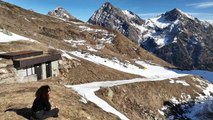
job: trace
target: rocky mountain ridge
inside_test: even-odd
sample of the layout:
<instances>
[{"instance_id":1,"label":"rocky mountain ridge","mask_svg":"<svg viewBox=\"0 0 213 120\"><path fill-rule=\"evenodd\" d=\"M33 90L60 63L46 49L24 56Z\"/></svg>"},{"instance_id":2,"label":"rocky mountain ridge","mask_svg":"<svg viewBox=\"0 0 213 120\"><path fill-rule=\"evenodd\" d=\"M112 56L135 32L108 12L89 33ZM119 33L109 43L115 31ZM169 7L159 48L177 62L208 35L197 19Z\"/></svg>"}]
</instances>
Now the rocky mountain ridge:
<instances>
[{"instance_id":1,"label":"rocky mountain ridge","mask_svg":"<svg viewBox=\"0 0 213 120\"><path fill-rule=\"evenodd\" d=\"M138 33L140 32L139 30L134 28L135 27L130 24L132 23L136 23L134 24L140 25L144 24L144 20L140 19L141 18L132 12L127 10L121 10L113 6L111 3L107 2L101 6L99 10L96 11L93 15L88 21L89 23L102 26L106 28L110 28L118 30L118 31L126 36L132 40L136 42L139 38Z\"/></svg>"}]
</instances>

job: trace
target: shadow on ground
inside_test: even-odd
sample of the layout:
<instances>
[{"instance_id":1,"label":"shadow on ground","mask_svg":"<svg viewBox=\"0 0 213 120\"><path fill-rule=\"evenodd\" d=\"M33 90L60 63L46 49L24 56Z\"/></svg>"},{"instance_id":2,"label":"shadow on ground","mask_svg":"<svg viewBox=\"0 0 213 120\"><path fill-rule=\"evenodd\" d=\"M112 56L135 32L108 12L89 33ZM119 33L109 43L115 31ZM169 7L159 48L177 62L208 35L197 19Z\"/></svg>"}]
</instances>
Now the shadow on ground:
<instances>
[{"instance_id":1,"label":"shadow on ground","mask_svg":"<svg viewBox=\"0 0 213 120\"><path fill-rule=\"evenodd\" d=\"M193 101L188 102L184 103L176 104L172 103L169 101L165 101L164 103L164 107L165 105L167 109L165 110L163 110L167 119L184 120L190 120L185 114L187 111L188 113L188 110L194 106L195 102Z\"/></svg>"},{"instance_id":2,"label":"shadow on ground","mask_svg":"<svg viewBox=\"0 0 213 120\"><path fill-rule=\"evenodd\" d=\"M165 114L166 118L170 120L170 119L175 120L195 120L193 119L200 120L213 120L213 110L212 112L213 106L213 101L211 100L204 100L206 101L197 102L191 101L184 103L175 104L165 100L164 105L167 109L163 110L163 111Z\"/></svg>"},{"instance_id":3,"label":"shadow on ground","mask_svg":"<svg viewBox=\"0 0 213 120\"><path fill-rule=\"evenodd\" d=\"M32 115L31 108L11 108L4 111L5 112L16 112L16 114L22 116L27 119L30 119L31 115Z\"/></svg>"}]
</instances>

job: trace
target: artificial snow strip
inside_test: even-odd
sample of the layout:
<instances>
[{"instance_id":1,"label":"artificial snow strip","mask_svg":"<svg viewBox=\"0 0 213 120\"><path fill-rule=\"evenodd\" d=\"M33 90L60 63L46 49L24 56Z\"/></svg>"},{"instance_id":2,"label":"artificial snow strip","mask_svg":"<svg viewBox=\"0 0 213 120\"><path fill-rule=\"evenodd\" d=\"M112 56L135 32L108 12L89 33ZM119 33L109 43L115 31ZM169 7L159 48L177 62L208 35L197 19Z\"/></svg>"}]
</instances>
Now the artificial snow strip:
<instances>
[{"instance_id":1,"label":"artificial snow strip","mask_svg":"<svg viewBox=\"0 0 213 120\"><path fill-rule=\"evenodd\" d=\"M83 84L75 85L66 85L67 88L71 88L83 97L82 99L93 102L94 103L102 109L107 112L109 112L116 115L122 120L129 120L126 116L121 113L111 106L106 102L100 98L95 95L95 92L99 90L101 88L106 88L110 87L115 86L126 84L134 83L138 82L153 81L157 81L161 80L170 79L169 77L165 78L157 78L153 79L147 78L139 78L127 80L121 80L111 81L95 82Z\"/></svg>"}]
</instances>

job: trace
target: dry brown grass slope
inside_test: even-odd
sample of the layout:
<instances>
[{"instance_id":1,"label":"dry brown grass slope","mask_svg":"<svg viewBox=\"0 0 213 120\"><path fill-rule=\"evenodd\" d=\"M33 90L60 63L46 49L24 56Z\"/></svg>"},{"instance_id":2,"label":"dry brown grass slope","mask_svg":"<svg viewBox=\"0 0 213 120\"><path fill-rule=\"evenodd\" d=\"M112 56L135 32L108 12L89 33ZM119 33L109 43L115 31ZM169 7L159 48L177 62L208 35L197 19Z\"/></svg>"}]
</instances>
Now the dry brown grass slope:
<instances>
[{"instance_id":1,"label":"dry brown grass slope","mask_svg":"<svg viewBox=\"0 0 213 120\"><path fill-rule=\"evenodd\" d=\"M141 77L141 76L131 74L122 72L120 71L114 70L116 69L109 68L105 66L99 65L96 64L85 60L81 60L80 65L74 65L66 70L63 71L63 75L61 75L62 77L61 76L62 81L67 83L68 84L74 84L87 83L97 81L101 81L118 80L129 79ZM74 61L72 61L71 60L69 64L77 64L72 62Z\"/></svg>"},{"instance_id":2,"label":"dry brown grass slope","mask_svg":"<svg viewBox=\"0 0 213 120\"><path fill-rule=\"evenodd\" d=\"M60 110L58 118L49 118L49 120L102 120L117 120L117 117L111 114L105 112L99 108L94 104L89 102L85 104L79 101L80 97L78 94L71 90L66 88L63 85L59 84L57 80L42 80L44 81L26 83L18 84L1 84L0 87L0 119L3 120L20 120L29 119L30 115L30 109L32 105L32 103L35 97L34 95L36 91L40 86L45 85L50 85L52 91L51 92L51 99L52 105L57 105Z\"/></svg>"}]
</instances>

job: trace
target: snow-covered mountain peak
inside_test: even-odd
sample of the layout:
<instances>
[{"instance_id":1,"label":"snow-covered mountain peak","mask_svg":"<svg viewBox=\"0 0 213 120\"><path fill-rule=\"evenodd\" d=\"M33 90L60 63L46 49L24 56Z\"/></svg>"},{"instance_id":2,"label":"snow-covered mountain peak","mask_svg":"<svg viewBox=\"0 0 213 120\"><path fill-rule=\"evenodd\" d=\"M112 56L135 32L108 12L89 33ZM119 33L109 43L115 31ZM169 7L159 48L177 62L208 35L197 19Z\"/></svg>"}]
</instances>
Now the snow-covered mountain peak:
<instances>
[{"instance_id":1,"label":"snow-covered mountain peak","mask_svg":"<svg viewBox=\"0 0 213 120\"><path fill-rule=\"evenodd\" d=\"M176 25L180 23L183 24L184 22L185 21L190 19L191 20L198 21L197 19L191 16L186 13L185 13L179 9L178 8L174 8L174 9L158 16L154 18L149 18L151 19L146 20L145 25L152 28L159 27L157 28L163 29L172 25Z\"/></svg>"},{"instance_id":2,"label":"snow-covered mountain peak","mask_svg":"<svg viewBox=\"0 0 213 120\"><path fill-rule=\"evenodd\" d=\"M103 4L102 7L103 8L113 8L114 6L109 2L107 2Z\"/></svg>"},{"instance_id":3,"label":"snow-covered mountain peak","mask_svg":"<svg viewBox=\"0 0 213 120\"><path fill-rule=\"evenodd\" d=\"M71 15L68 11L61 7L57 7L55 10L48 12L48 15L58 18L67 19L77 19L75 17Z\"/></svg>"},{"instance_id":4,"label":"snow-covered mountain peak","mask_svg":"<svg viewBox=\"0 0 213 120\"><path fill-rule=\"evenodd\" d=\"M180 20L185 18L194 19L194 18L186 13L185 13L179 9L175 8L173 10L169 11L164 14L162 14L162 17L166 17L164 18L169 21L174 21L178 19Z\"/></svg>"}]
</instances>

